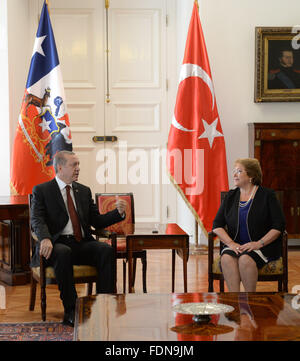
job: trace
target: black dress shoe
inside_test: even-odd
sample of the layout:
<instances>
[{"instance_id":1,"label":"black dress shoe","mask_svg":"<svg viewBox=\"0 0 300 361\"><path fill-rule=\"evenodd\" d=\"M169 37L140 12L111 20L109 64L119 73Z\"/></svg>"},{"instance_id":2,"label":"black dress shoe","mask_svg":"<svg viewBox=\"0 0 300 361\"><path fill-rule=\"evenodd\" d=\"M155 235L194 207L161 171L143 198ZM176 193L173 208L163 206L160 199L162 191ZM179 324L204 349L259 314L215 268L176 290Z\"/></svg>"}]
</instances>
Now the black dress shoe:
<instances>
[{"instance_id":1,"label":"black dress shoe","mask_svg":"<svg viewBox=\"0 0 300 361\"><path fill-rule=\"evenodd\" d=\"M69 311L65 311L64 315L63 324L69 326L74 327L75 313L75 311L73 310Z\"/></svg>"}]
</instances>

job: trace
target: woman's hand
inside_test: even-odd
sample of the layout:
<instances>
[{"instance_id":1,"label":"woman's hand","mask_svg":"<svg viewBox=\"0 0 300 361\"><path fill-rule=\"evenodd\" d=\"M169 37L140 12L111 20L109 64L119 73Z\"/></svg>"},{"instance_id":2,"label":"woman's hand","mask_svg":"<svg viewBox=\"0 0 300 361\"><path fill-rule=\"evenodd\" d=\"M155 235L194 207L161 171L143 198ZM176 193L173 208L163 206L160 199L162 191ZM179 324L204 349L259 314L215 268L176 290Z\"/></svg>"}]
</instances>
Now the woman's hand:
<instances>
[{"instance_id":1,"label":"woman's hand","mask_svg":"<svg viewBox=\"0 0 300 361\"><path fill-rule=\"evenodd\" d=\"M259 241L257 242L249 242L240 246L241 253L242 252L249 252L255 250L259 250L262 246L262 245Z\"/></svg>"},{"instance_id":2,"label":"woman's hand","mask_svg":"<svg viewBox=\"0 0 300 361\"><path fill-rule=\"evenodd\" d=\"M242 253L241 246L241 245L233 241L231 242L227 245L231 250L232 250L238 255L240 253Z\"/></svg>"}]
</instances>

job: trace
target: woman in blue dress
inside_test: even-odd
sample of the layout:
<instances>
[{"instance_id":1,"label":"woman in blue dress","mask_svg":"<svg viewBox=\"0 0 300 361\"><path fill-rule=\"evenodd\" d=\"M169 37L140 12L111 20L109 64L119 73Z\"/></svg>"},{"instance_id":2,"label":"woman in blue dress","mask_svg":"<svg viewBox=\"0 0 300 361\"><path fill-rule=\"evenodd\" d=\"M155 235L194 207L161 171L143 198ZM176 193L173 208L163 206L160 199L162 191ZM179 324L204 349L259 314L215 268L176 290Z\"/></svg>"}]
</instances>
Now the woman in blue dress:
<instances>
[{"instance_id":1,"label":"woman in blue dress","mask_svg":"<svg viewBox=\"0 0 300 361\"><path fill-rule=\"evenodd\" d=\"M280 205L273 190L261 186L262 180L262 173L260 165L257 159L247 158L235 160L233 172L233 181L236 188L228 192L218 211L213 223L213 231L221 239L223 248L221 252L221 264L222 270L229 292L239 292L241 281L246 292L255 292L258 275L258 270L268 262L277 259L281 256L281 251L282 233L285 228L285 222L283 213Z\"/></svg>"}]
</instances>

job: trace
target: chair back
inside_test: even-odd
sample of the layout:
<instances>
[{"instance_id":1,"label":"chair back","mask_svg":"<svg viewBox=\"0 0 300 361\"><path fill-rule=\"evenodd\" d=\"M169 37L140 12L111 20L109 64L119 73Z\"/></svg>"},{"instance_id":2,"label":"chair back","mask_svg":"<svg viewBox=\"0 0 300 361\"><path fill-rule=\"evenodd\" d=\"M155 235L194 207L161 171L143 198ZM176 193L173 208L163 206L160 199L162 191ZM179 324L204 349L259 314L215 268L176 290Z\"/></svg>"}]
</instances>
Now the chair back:
<instances>
[{"instance_id":1,"label":"chair back","mask_svg":"<svg viewBox=\"0 0 300 361\"><path fill-rule=\"evenodd\" d=\"M95 200L100 214L104 214L115 209L116 207L116 201L117 197L126 201L126 208L125 210L126 216L124 220L105 228L111 232L115 232L118 235L123 235L130 234L134 233L135 218L134 209L134 200L133 193L95 193Z\"/></svg>"}]
</instances>

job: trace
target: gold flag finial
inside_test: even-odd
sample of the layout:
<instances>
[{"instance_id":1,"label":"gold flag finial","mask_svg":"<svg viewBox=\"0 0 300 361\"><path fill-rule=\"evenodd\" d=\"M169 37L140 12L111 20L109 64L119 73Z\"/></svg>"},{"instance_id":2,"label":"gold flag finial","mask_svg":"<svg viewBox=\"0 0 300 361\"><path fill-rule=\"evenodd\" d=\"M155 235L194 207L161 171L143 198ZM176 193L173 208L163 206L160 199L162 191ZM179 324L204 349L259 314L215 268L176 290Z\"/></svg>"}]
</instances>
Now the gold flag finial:
<instances>
[{"instance_id":1,"label":"gold flag finial","mask_svg":"<svg viewBox=\"0 0 300 361\"><path fill-rule=\"evenodd\" d=\"M45 0L45 2L48 8L48 12L50 16L50 1L49 0Z\"/></svg>"},{"instance_id":2,"label":"gold flag finial","mask_svg":"<svg viewBox=\"0 0 300 361\"><path fill-rule=\"evenodd\" d=\"M195 0L195 2L197 6L198 10L199 8L198 0Z\"/></svg>"},{"instance_id":3,"label":"gold flag finial","mask_svg":"<svg viewBox=\"0 0 300 361\"><path fill-rule=\"evenodd\" d=\"M110 5L110 1L109 0L105 0L105 8L108 9Z\"/></svg>"}]
</instances>

